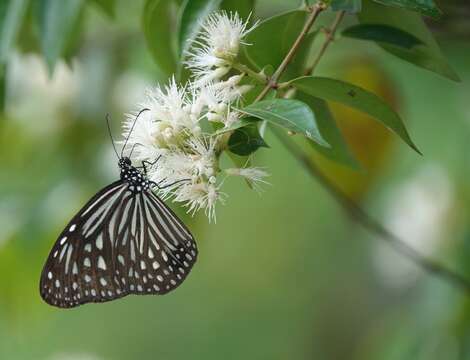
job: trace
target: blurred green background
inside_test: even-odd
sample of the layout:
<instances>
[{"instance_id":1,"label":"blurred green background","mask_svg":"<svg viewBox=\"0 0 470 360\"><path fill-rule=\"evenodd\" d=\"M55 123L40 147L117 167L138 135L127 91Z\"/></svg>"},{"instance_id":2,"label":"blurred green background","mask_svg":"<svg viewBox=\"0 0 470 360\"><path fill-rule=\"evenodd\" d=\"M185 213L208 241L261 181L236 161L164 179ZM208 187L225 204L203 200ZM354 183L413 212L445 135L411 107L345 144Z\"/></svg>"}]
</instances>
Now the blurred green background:
<instances>
[{"instance_id":1,"label":"blurred green background","mask_svg":"<svg viewBox=\"0 0 470 360\"><path fill-rule=\"evenodd\" d=\"M6 104L0 121L0 359L94 360L109 359L385 359L441 360L470 359L470 304L468 296L441 280L426 275L347 218L334 201L304 171L268 132L267 141L271 147L256 153L255 164L266 167L272 175L261 197L240 181L229 180L224 190L229 196L225 205L217 208L217 224L208 224L203 214L190 219L182 209L176 209L194 233L200 248L200 258L185 284L167 296L132 296L102 305L89 305L70 310L59 310L44 304L39 296L38 281L43 262L63 225L96 191L119 175L104 119L106 112L111 114L114 133L119 134L123 113L132 110L147 87L164 80L153 62L139 27L143 1L119 1L113 21L96 7L88 6L83 15L84 25L71 64L59 63L50 78L42 56L18 51L8 60ZM470 160L468 146L470 135L470 33L468 27L455 25L458 17L468 9L463 1L449 2L450 14L440 23L431 23L450 63L463 80L457 84L388 56L377 47L342 38L333 44L317 73L338 76L377 92L394 103L424 156L420 157L361 115L336 107L335 114L364 168L358 174L334 165L314 155L328 175L394 232L425 254L435 258L470 278ZM266 16L297 6L297 1L258 1L257 15ZM375 140L372 152L366 145Z\"/></svg>"}]
</instances>

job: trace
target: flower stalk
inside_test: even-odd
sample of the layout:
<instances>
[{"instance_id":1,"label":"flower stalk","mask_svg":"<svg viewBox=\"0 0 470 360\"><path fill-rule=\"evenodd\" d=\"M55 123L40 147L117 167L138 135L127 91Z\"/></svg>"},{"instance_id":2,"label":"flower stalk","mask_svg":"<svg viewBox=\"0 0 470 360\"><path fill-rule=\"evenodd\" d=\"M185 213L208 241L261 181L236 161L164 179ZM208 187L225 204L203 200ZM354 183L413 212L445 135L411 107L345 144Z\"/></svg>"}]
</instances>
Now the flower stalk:
<instances>
[{"instance_id":1,"label":"flower stalk","mask_svg":"<svg viewBox=\"0 0 470 360\"><path fill-rule=\"evenodd\" d=\"M243 64L238 62L235 62L231 64L232 67L237 70L241 73L245 73L250 77L255 80L259 83L264 85L268 83L269 82L269 78L265 75L263 73L259 73L253 70L247 66Z\"/></svg>"}]
</instances>

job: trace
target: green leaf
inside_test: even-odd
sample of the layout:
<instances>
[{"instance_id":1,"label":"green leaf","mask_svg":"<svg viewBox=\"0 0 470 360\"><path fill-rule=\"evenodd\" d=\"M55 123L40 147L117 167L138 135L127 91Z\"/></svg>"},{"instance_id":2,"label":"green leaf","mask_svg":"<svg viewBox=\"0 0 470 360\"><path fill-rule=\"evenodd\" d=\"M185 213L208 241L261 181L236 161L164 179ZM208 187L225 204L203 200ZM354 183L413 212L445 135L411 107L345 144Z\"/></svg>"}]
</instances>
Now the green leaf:
<instances>
[{"instance_id":1,"label":"green leaf","mask_svg":"<svg viewBox=\"0 0 470 360\"><path fill-rule=\"evenodd\" d=\"M440 18L443 12L438 8L433 0L373 0L376 2L384 5L400 7L405 9L422 13L424 15L436 18Z\"/></svg>"},{"instance_id":2,"label":"green leaf","mask_svg":"<svg viewBox=\"0 0 470 360\"><path fill-rule=\"evenodd\" d=\"M295 132L301 133L308 138L313 140L323 146L329 146L320 133L314 114L309 106L298 100L276 99L271 100L264 100L247 106L240 110L241 112L261 119Z\"/></svg>"},{"instance_id":3,"label":"green leaf","mask_svg":"<svg viewBox=\"0 0 470 360\"><path fill-rule=\"evenodd\" d=\"M381 24L391 26L404 31L410 34L421 40L422 44L409 49L401 48L384 44L379 44L384 50L400 58L417 66L431 71L455 81L460 81L459 77L451 67L443 56L437 43L432 34L428 29L420 15L398 8L388 7L375 3L370 0L365 0L363 11L357 16L361 24Z\"/></svg>"},{"instance_id":4,"label":"green leaf","mask_svg":"<svg viewBox=\"0 0 470 360\"><path fill-rule=\"evenodd\" d=\"M412 141L400 117L392 108L376 95L357 86L338 80L321 77L306 76L291 81L290 84L294 86L298 89L312 96L328 101L338 102L368 114L372 116L394 132L413 149L421 154L417 147Z\"/></svg>"},{"instance_id":5,"label":"green leaf","mask_svg":"<svg viewBox=\"0 0 470 360\"><path fill-rule=\"evenodd\" d=\"M342 36L358 39L375 41L384 44L388 44L410 49L417 45L423 44L423 42L415 36L405 31L388 25L376 24L358 24L350 27L342 31Z\"/></svg>"},{"instance_id":6,"label":"green leaf","mask_svg":"<svg viewBox=\"0 0 470 360\"><path fill-rule=\"evenodd\" d=\"M362 7L362 3L361 0L332 0L330 4L331 8L335 11L339 11L343 10L349 13L355 13L360 12Z\"/></svg>"},{"instance_id":7,"label":"green leaf","mask_svg":"<svg viewBox=\"0 0 470 360\"><path fill-rule=\"evenodd\" d=\"M111 18L114 18L115 14L115 0L87 0L93 3L107 15Z\"/></svg>"},{"instance_id":8,"label":"green leaf","mask_svg":"<svg viewBox=\"0 0 470 360\"><path fill-rule=\"evenodd\" d=\"M223 0L219 8L228 12L233 12L231 13L237 12L242 19L246 21L254 9L255 4L255 0Z\"/></svg>"},{"instance_id":9,"label":"green leaf","mask_svg":"<svg viewBox=\"0 0 470 360\"><path fill-rule=\"evenodd\" d=\"M67 47L68 40L71 38L74 29L80 17L83 5L83 0L37 0L36 4L41 46L43 54L45 58L51 74L55 64L59 57L63 55Z\"/></svg>"},{"instance_id":10,"label":"green leaf","mask_svg":"<svg viewBox=\"0 0 470 360\"><path fill-rule=\"evenodd\" d=\"M261 147L269 147L261 136L259 132L258 128L256 124L253 123L246 126L236 129L232 134L229 139L228 143L228 147L231 152L240 156L247 156L251 154L257 150Z\"/></svg>"},{"instance_id":11,"label":"green leaf","mask_svg":"<svg viewBox=\"0 0 470 360\"><path fill-rule=\"evenodd\" d=\"M162 72L163 72L167 75L174 73L176 69L176 56L172 44L170 8L172 5L172 1L166 0L146 0L143 10L142 23L144 35L149 49L152 55L154 60Z\"/></svg>"},{"instance_id":12,"label":"green leaf","mask_svg":"<svg viewBox=\"0 0 470 360\"><path fill-rule=\"evenodd\" d=\"M304 25L306 16L306 12L296 10L272 17L262 21L253 31L248 34L246 42L252 45L244 47L245 53L250 62L259 70L263 68L267 65L277 68L280 64L291 47ZM287 79L302 75L303 66L309 50L314 38L315 33L311 33L305 40L299 49L291 64L287 69L283 77Z\"/></svg>"},{"instance_id":13,"label":"green leaf","mask_svg":"<svg viewBox=\"0 0 470 360\"><path fill-rule=\"evenodd\" d=\"M2 0L0 3L0 65L4 64L16 39L22 23L25 14L27 9L27 0Z\"/></svg>"},{"instance_id":14,"label":"green leaf","mask_svg":"<svg viewBox=\"0 0 470 360\"><path fill-rule=\"evenodd\" d=\"M313 141L308 140L312 146L325 157L335 162L345 165L354 169L359 169L360 166L350 150L326 102L320 99L299 91L296 96L296 98L309 105L315 115L320 132L331 147L320 146Z\"/></svg>"},{"instance_id":15,"label":"green leaf","mask_svg":"<svg viewBox=\"0 0 470 360\"><path fill-rule=\"evenodd\" d=\"M196 38L201 28L203 22L207 15L218 8L222 0L185 0L183 4L178 23L178 54L180 58L183 58L186 50L188 50L192 40Z\"/></svg>"}]
</instances>

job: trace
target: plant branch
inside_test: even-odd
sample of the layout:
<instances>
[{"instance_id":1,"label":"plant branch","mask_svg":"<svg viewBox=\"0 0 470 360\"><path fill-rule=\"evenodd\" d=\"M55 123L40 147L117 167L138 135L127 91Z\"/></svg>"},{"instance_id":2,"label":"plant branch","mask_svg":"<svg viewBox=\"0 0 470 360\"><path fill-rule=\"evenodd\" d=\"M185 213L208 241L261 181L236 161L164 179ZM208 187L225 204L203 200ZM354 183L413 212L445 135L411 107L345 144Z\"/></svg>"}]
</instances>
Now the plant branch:
<instances>
[{"instance_id":1,"label":"plant branch","mask_svg":"<svg viewBox=\"0 0 470 360\"><path fill-rule=\"evenodd\" d=\"M318 2L309 8L310 13L302 30L298 36L285 57L277 69L272 76L268 83L258 96L255 101L256 102L264 98L268 92L272 89L276 89L278 84L277 83L289 64L293 59L305 37L308 33L321 12L327 7L323 2Z\"/></svg>"},{"instance_id":2,"label":"plant branch","mask_svg":"<svg viewBox=\"0 0 470 360\"><path fill-rule=\"evenodd\" d=\"M288 139L285 134L281 133L277 128L271 128L274 134L294 157L299 161L312 177L314 177L330 194L341 206L352 219L361 224L368 230L378 235L398 252L429 273L447 280L461 289L470 293L470 281L459 274L432 260L427 258L420 253L394 234L389 231L379 222L370 216L352 199L335 184L327 178L317 166L303 151L298 145ZM279 86L278 81L281 76L293 58L306 34L308 33L319 14L326 8L322 2L318 2L310 8L311 13L304 27L279 67L275 72L269 82L256 99L255 102L262 100L271 89L275 89ZM333 38L336 31L345 14L343 11L338 13L337 17L327 32L327 37L307 74L313 73L320 60L326 51Z\"/></svg>"},{"instance_id":3,"label":"plant branch","mask_svg":"<svg viewBox=\"0 0 470 360\"><path fill-rule=\"evenodd\" d=\"M327 178L317 166L303 151L299 146L289 139L277 129L271 128L272 131L285 147L307 171L313 177L320 183L341 206L352 219L361 224L368 230L379 235L384 240L390 244L396 251L412 261L423 269L429 273L447 280L464 290L470 292L470 281L461 275L432 260L428 259L401 239L389 231L379 222L370 216L353 200L336 185Z\"/></svg>"},{"instance_id":4,"label":"plant branch","mask_svg":"<svg viewBox=\"0 0 470 360\"><path fill-rule=\"evenodd\" d=\"M313 73L317 66L330 44L334 39L335 34L338 27L345 15L345 11L340 11L337 15L331 26L327 29L325 29L326 35L325 41L323 43L317 55L314 60L313 64L305 70L305 75L309 75Z\"/></svg>"}]
</instances>

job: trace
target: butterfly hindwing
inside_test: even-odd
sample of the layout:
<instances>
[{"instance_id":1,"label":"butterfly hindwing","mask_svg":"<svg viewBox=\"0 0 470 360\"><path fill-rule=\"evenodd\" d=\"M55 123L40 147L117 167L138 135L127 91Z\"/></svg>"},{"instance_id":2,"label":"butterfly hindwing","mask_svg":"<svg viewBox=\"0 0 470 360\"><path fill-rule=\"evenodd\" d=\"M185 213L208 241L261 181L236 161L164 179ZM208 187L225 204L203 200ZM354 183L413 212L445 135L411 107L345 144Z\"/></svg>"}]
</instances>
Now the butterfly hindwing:
<instances>
[{"instance_id":1,"label":"butterfly hindwing","mask_svg":"<svg viewBox=\"0 0 470 360\"><path fill-rule=\"evenodd\" d=\"M55 243L42 273L40 287L41 295L47 303L60 307L73 307L84 303L109 301L130 294L163 294L177 287L186 277L197 258L197 248L193 237L184 225L168 207L151 191L133 192L129 190L127 182L117 181L96 194L71 221Z\"/></svg>"},{"instance_id":2,"label":"butterfly hindwing","mask_svg":"<svg viewBox=\"0 0 470 360\"><path fill-rule=\"evenodd\" d=\"M72 219L59 236L49 255L41 275L40 292L44 300L50 304L61 307L71 307L85 302L97 295L96 274L99 256L103 256L100 247L104 248L105 243L103 230L108 216L119 208L124 198L127 185L121 181L117 181L98 192Z\"/></svg>"}]
</instances>

